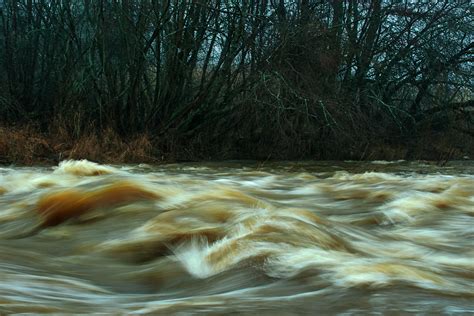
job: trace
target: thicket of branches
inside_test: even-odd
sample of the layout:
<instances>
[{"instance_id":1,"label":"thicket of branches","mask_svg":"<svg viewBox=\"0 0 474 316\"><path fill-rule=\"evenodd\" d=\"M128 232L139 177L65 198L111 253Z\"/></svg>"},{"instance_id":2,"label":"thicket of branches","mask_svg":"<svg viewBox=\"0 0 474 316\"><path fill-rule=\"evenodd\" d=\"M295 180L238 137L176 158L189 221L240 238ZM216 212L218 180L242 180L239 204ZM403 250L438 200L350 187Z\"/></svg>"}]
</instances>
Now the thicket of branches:
<instances>
[{"instance_id":1,"label":"thicket of branches","mask_svg":"<svg viewBox=\"0 0 474 316\"><path fill-rule=\"evenodd\" d=\"M0 4L0 121L9 124L35 123L44 131L61 126L75 137L112 128L123 136L145 132L150 133L163 150L173 150L177 146L189 151L211 152L217 156L232 157L272 156L290 158L308 156L319 158L362 157L366 148L382 137L385 143L407 144L410 149L425 134L452 130L471 138L473 118L474 13L470 1L397 1L235 0L81 0L2 0Z\"/></svg>"}]
</instances>

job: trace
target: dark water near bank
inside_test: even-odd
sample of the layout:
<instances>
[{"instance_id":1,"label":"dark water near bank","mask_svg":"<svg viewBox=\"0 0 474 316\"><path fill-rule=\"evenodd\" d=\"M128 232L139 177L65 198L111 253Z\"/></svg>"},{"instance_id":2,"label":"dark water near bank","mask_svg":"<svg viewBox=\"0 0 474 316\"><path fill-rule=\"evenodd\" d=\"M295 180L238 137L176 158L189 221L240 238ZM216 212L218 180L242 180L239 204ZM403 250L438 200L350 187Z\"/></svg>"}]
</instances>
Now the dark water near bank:
<instances>
[{"instance_id":1,"label":"dark water near bank","mask_svg":"<svg viewBox=\"0 0 474 316\"><path fill-rule=\"evenodd\" d=\"M254 314L267 315L326 314L392 314L407 313L464 315L474 313L474 161L452 162L443 167L421 162L291 162L257 164L236 162L195 164L119 166L98 165L85 161L67 161L54 168L0 167L0 314L30 313L89 314Z\"/></svg>"}]
</instances>

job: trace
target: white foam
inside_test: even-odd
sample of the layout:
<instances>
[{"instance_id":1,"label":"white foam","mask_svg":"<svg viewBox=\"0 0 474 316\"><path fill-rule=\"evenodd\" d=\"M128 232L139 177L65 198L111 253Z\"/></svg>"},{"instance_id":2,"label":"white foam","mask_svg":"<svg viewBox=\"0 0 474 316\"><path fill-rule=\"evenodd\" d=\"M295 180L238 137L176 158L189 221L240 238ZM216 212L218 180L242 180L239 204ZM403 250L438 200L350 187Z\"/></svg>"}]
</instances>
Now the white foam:
<instances>
[{"instance_id":1,"label":"white foam","mask_svg":"<svg viewBox=\"0 0 474 316\"><path fill-rule=\"evenodd\" d=\"M67 160L60 162L59 166L55 169L54 174L69 174L77 176L90 176L106 174L110 174L119 172L119 170L113 167L99 164L94 162L89 161L84 159L85 160Z\"/></svg>"}]
</instances>

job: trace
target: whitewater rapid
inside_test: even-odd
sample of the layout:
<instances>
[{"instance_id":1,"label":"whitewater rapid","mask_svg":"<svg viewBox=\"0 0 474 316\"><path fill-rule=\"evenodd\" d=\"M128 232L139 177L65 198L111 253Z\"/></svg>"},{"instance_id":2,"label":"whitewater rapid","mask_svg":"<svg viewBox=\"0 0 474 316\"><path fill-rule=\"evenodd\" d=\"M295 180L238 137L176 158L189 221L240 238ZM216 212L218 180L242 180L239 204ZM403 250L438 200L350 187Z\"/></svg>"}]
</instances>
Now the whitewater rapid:
<instances>
[{"instance_id":1,"label":"whitewater rapid","mask_svg":"<svg viewBox=\"0 0 474 316\"><path fill-rule=\"evenodd\" d=\"M244 162L194 164L109 166L83 160L62 162L56 167L0 167L0 314L39 313L173 314L178 313L304 314L433 313L461 314L474 312L474 163L467 161L440 167L428 162L284 162L263 164Z\"/></svg>"}]
</instances>

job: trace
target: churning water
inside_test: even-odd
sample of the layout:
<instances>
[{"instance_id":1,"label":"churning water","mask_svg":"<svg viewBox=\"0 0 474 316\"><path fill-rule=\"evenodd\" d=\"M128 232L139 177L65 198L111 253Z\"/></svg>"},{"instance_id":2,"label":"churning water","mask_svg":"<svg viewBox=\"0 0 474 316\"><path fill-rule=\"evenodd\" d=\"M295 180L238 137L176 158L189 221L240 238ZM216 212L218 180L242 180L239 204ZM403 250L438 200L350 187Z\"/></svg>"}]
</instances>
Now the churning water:
<instances>
[{"instance_id":1,"label":"churning water","mask_svg":"<svg viewBox=\"0 0 474 316\"><path fill-rule=\"evenodd\" d=\"M66 161L54 168L0 167L0 314L28 313L179 314L256 314L260 315L418 313L468 314L474 311L474 162L453 162L442 168L428 163L393 162L345 163L298 162L255 164L239 162L153 166L107 166L84 161Z\"/></svg>"}]
</instances>

